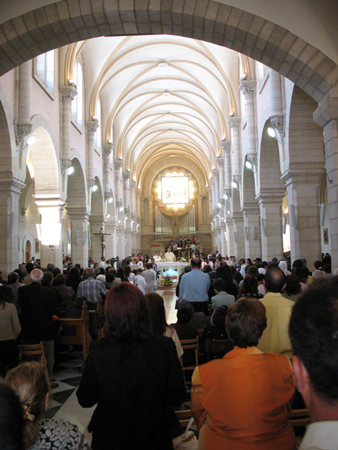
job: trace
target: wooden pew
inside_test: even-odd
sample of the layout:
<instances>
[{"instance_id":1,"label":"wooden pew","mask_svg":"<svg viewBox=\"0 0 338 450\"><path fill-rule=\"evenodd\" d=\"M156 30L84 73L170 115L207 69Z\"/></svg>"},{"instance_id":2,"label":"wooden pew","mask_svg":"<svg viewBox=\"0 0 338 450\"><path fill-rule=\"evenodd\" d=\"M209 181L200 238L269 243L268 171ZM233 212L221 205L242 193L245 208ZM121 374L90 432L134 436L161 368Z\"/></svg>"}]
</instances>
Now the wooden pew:
<instances>
[{"instance_id":1,"label":"wooden pew","mask_svg":"<svg viewBox=\"0 0 338 450\"><path fill-rule=\"evenodd\" d=\"M82 345L82 371L84 366L86 357L88 353L89 347L90 339L88 331L88 322L89 318L88 314L88 310L86 302L83 302L82 309L82 313L80 318L59 318L58 322L62 327L67 326L74 326L76 330L76 334L72 336L67 335L63 335L62 332L57 336L55 341L57 344L68 345Z\"/></svg>"}]
</instances>

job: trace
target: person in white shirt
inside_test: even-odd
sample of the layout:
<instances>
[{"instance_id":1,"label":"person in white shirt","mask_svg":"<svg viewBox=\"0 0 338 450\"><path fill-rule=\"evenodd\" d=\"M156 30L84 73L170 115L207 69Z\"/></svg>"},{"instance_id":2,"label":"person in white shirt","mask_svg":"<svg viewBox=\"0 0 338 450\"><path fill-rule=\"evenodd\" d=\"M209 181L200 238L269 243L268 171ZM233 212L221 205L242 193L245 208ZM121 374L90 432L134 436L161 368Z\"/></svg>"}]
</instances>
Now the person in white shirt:
<instances>
[{"instance_id":1,"label":"person in white shirt","mask_svg":"<svg viewBox=\"0 0 338 450\"><path fill-rule=\"evenodd\" d=\"M106 269L107 265L106 263L106 259L103 255L103 257L101 257L101 261L99 265L99 267L103 267L101 268Z\"/></svg>"},{"instance_id":2,"label":"person in white shirt","mask_svg":"<svg viewBox=\"0 0 338 450\"><path fill-rule=\"evenodd\" d=\"M145 279L142 275L143 271L143 269L139 268L137 272L135 283L135 284L141 291L144 295L146 293L147 283Z\"/></svg>"},{"instance_id":3,"label":"person in white shirt","mask_svg":"<svg viewBox=\"0 0 338 450\"><path fill-rule=\"evenodd\" d=\"M176 261L176 257L175 257L174 253L171 252L171 248L169 246L167 253L165 253L164 260L166 262L174 262Z\"/></svg>"},{"instance_id":4,"label":"person in white shirt","mask_svg":"<svg viewBox=\"0 0 338 450\"><path fill-rule=\"evenodd\" d=\"M156 263L158 262L162 262L162 259L159 253L160 252L156 252L156 256L155 254L153 258Z\"/></svg>"},{"instance_id":5,"label":"person in white shirt","mask_svg":"<svg viewBox=\"0 0 338 450\"><path fill-rule=\"evenodd\" d=\"M292 348L292 363L299 390L309 411L311 422L301 443L300 450L315 450L337 449L338 437L338 300L337 278L318 280L313 284L299 297L292 310L289 326L289 332Z\"/></svg>"}]
</instances>

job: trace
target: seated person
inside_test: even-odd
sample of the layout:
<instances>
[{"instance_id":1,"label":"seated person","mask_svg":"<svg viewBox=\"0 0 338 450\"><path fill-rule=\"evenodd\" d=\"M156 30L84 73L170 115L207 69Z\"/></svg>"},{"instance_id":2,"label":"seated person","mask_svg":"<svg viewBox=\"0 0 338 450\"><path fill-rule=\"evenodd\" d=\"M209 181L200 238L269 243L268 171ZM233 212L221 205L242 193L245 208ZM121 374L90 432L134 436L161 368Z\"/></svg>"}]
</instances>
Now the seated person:
<instances>
[{"instance_id":1,"label":"seated person","mask_svg":"<svg viewBox=\"0 0 338 450\"><path fill-rule=\"evenodd\" d=\"M28 445L29 450L36 450L46 448L53 450L89 450L85 437L81 433L77 426L66 421L62 420L46 420L42 418L44 412L48 405L50 390L49 383L44 370L41 364L37 362L25 362L8 372L5 381L15 392L18 396L20 400L24 415L25 423L24 437Z\"/></svg>"},{"instance_id":2,"label":"seated person","mask_svg":"<svg viewBox=\"0 0 338 450\"><path fill-rule=\"evenodd\" d=\"M301 287L300 283L298 279L295 275L287 275L285 278L285 286L282 292L282 296L286 298L295 302L296 302L301 294Z\"/></svg>"},{"instance_id":3,"label":"seated person","mask_svg":"<svg viewBox=\"0 0 338 450\"><path fill-rule=\"evenodd\" d=\"M292 426L289 421L289 413L296 386L290 361L287 356L263 353L256 347L267 323L264 305L259 300L241 298L229 308L226 318L226 330L235 347L221 359L217 359L196 367L192 379L191 409L199 431L199 450L216 449L239 450L268 450L275 449L296 450L296 440Z\"/></svg>"},{"instance_id":4,"label":"seated person","mask_svg":"<svg viewBox=\"0 0 338 450\"><path fill-rule=\"evenodd\" d=\"M216 295L211 298L212 308L214 311L217 307L221 306L226 305L224 306L230 307L235 301L235 296L231 295L226 292L227 285L225 281L221 278L217 278L213 283L214 290L216 294Z\"/></svg>"}]
</instances>

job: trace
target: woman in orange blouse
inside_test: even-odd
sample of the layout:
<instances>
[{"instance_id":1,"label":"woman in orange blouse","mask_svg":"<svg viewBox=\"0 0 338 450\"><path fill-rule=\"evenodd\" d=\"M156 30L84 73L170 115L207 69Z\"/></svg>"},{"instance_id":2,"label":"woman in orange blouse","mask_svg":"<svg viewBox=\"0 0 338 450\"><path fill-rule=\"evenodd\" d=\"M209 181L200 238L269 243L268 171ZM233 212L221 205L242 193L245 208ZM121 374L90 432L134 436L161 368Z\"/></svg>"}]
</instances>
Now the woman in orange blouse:
<instances>
[{"instance_id":1,"label":"woman in orange blouse","mask_svg":"<svg viewBox=\"0 0 338 450\"><path fill-rule=\"evenodd\" d=\"M289 357L274 354L262 353L256 346L266 326L265 306L258 300L242 298L230 307L226 319L226 330L235 347L220 360L215 360L195 368L192 380L192 391L191 408L199 430L199 450L219 449L234 450L296 450L296 443L293 429L288 420L296 385Z\"/></svg>"}]
</instances>

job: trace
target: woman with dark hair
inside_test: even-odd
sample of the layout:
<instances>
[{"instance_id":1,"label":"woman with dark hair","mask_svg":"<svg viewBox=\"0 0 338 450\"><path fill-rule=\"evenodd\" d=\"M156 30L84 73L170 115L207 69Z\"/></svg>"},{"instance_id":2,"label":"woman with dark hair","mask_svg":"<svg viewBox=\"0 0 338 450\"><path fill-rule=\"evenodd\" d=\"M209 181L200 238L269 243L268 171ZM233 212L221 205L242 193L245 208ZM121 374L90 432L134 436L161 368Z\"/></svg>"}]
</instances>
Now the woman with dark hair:
<instances>
[{"instance_id":1,"label":"woman with dark hair","mask_svg":"<svg viewBox=\"0 0 338 450\"><path fill-rule=\"evenodd\" d=\"M19 353L16 339L20 333L21 327L19 322L17 310L14 304L15 296L12 290L9 286L0 286L0 376L4 377L7 369L17 366L19 361Z\"/></svg>"},{"instance_id":2,"label":"woman with dark hair","mask_svg":"<svg viewBox=\"0 0 338 450\"><path fill-rule=\"evenodd\" d=\"M81 278L80 272L77 267L72 267L69 272L69 275L67 279L66 280L65 284L67 287L71 287L75 293L76 294L78 287L81 281L83 281Z\"/></svg>"},{"instance_id":3,"label":"woman with dark hair","mask_svg":"<svg viewBox=\"0 0 338 450\"><path fill-rule=\"evenodd\" d=\"M285 278L285 287L282 292L282 296L295 302L297 301L302 291L300 283L298 279L295 275L287 275Z\"/></svg>"},{"instance_id":4,"label":"woman with dark hair","mask_svg":"<svg viewBox=\"0 0 338 450\"><path fill-rule=\"evenodd\" d=\"M237 288L233 281L233 276L230 268L227 264L223 264L216 269L216 274L215 278L221 278L225 281L227 285L226 290L227 293L234 296L236 299L237 295ZM214 296L215 294L211 295Z\"/></svg>"},{"instance_id":5,"label":"woman with dark hair","mask_svg":"<svg viewBox=\"0 0 338 450\"><path fill-rule=\"evenodd\" d=\"M176 348L178 357L182 365L182 360L183 350L180 341L176 332L175 328L167 324L163 298L158 294L154 292L150 292L145 295L146 300L148 304L149 310L149 315L152 328L153 332L155 336L165 336L169 337L174 341Z\"/></svg>"},{"instance_id":6,"label":"woman with dark hair","mask_svg":"<svg viewBox=\"0 0 338 450\"><path fill-rule=\"evenodd\" d=\"M296 385L290 361L287 356L263 353L256 347L267 323L264 305L259 300L241 298L229 308L225 321L226 330L234 345L234 349L227 353L224 357L196 367L192 380L191 409L199 430L199 450L213 449L244 450L296 450L296 442L293 429L288 419Z\"/></svg>"},{"instance_id":7,"label":"woman with dark hair","mask_svg":"<svg viewBox=\"0 0 338 450\"><path fill-rule=\"evenodd\" d=\"M172 450L171 430L173 425L177 427L177 420L170 406L181 404L185 397L185 389L182 371L173 341L166 337L153 335L149 318L149 310L144 295L137 287L126 281L110 289L105 302L105 337L92 343L90 348L77 394L80 405L87 408L97 405L88 429L93 432L92 450L128 450L134 448L142 448L161 450Z\"/></svg>"},{"instance_id":8,"label":"woman with dark hair","mask_svg":"<svg viewBox=\"0 0 338 450\"><path fill-rule=\"evenodd\" d=\"M243 281L243 283L241 287L241 294L239 294L243 297L251 298L255 298L259 299L263 297L258 291L258 282L256 278L251 276L246 276Z\"/></svg>"}]
</instances>

